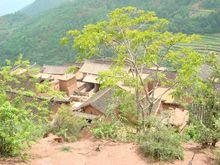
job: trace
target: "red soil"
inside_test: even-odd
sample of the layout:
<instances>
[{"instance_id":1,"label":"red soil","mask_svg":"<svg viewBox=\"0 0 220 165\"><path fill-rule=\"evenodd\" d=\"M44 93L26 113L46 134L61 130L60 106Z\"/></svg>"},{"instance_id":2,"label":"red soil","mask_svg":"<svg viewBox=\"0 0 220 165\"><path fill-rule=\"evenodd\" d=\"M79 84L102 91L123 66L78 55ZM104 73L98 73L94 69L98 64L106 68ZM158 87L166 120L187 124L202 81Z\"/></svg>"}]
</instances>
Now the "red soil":
<instances>
[{"instance_id":1,"label":"red soil","mask_svg":"<svg viewBox=\"0 0 220 165\"><path fill-rule=\"evenodd\" d=\"M144 158L140 153L137 145L129 143L115 143L113 142L96 140L92 138L83 139L74 143L58 143L53 139L57 137L52 135L47 138L41 140L31 148L31 156L30 160L26 163L21 162L14 160L0 161L0 165L63 165L142 165L151 164L155 165L164 164L188 165L194 154L196 153L193 161L192 162L193 165L210 165L212 162L211 156L207 153L210 153L210 149L205 151L200 149L198 145L194 143L188 143L184 145L185 151L185 157L184 161L178 161L167 163L150 162L149 159Z\"/></svg>"}]
</instances>

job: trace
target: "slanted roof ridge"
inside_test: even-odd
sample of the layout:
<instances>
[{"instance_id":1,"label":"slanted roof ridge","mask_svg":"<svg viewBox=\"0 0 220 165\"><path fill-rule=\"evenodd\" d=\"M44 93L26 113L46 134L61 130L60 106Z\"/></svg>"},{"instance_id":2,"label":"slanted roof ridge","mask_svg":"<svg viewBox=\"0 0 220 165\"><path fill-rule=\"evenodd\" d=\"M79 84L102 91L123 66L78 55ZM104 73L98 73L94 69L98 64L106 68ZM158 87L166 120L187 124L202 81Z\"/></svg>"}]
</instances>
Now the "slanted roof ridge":
<instances>
[{"instance_id":1,"label":"slanted roof ridge","mask_svg":"<svg viewBox=\"0 0 220 165\"><path fill-rule=\"evenodd\" d=\"M101 97L112 88L106 88L102 90L97 93L89 99L88 102L91 98L92 103L93 102L97 100Z\"/></svg>"},{"instance_id":2,"label":"slanted roof ridge","mask_svg":"<svg viewBox=\"0 0 220 165\"><path fill-rule=\"evenodd\" d=\"M83 108L81 107L87 106L93 103L103 96L105 94L110 90L112 89L110 88L106 88L98 92L87 100L87 101L80 105L78 108Z\"/></svg>"}]
</instances>

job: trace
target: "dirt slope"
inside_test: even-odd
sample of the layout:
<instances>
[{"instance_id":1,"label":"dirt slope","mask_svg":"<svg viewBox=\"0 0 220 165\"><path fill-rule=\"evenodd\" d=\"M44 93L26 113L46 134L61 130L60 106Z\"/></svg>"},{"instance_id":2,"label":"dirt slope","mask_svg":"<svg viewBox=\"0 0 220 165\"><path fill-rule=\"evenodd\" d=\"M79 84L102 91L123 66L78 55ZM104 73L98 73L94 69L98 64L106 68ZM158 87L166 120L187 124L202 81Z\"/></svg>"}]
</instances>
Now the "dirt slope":
<instances>
[{"instance_id":1,"label":"dirt slope","mask_svg":"<svg viewBox=\"0 0 220 165\"><path fill-rule=\"evenodd\" d=\"M170 163L165 163L151 162L140 154L137 146L133 144L129 143L116 143L105 141L96 140L92 138L83 139L77 142L73 143L58 143L54 141L55 136L50 136L50 137L40 140L37 144L32 147L31 152L31 158L28 163L23 163L15 160L1 161L0 160L0 164L9 165L63 165L142 165L151 164L155 165L164 164L187 165L191 159L195 151L196 154L193 161L193 165L211 165L212 161L211 157L207 154L208 150L206 151L201 151L195 143L189 143L184 145L185 151L185 161L177 161Z\"/></svg>"}]
</instances>

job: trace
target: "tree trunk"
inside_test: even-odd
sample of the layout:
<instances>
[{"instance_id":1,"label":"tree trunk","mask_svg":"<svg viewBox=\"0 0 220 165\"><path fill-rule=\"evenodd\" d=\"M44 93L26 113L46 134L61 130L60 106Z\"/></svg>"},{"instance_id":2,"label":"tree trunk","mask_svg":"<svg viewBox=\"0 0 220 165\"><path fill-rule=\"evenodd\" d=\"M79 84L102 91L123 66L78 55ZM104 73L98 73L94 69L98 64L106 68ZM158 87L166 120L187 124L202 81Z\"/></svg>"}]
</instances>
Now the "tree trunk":
<instances>
[{"instance_id":1,"label":"tree trunk","mask_svg":"<svg viewBox=\"0 0 220 165\"><path fill-rule=\"evenodd\" d=\"M219 141L216 139L213 140L211 145L213 146L211 147L215 147L217 142Z\"/></svg>"}]
</instances>

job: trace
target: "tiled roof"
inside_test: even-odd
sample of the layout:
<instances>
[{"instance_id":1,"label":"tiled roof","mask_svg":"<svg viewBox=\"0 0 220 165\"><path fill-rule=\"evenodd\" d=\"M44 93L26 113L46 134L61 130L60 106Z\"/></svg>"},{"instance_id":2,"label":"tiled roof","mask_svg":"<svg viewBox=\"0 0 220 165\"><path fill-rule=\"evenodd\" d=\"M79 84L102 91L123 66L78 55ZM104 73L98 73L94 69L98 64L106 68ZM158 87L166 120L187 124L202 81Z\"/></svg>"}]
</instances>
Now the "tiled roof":
<instances>
[{"instance_id":1,"label":"tiled roof","mask_svg":"<svg viewBox=\"0 0 220 165\"><path fill-rule=\"evenodd\" d=\"M108 63L99 63L91 61L85 61L83 65L80 69L79 72L90 74L93 74L97 75L101 72L108 71L110 70L111 65L110 63L106 64Z\"/></svg>"},{"instance_id":2,"label":"tiled roof","mask_svg":"<svg viewBox=\"0 0 220 165\"><path fill-rule=\"evenodd\" d=\"M97 110L103 113L104 114L106 114L106 112L112 100L112 97L114 90L110 88L107 88L105 89L101 91L100 91L94 95L84 103L75 109L80 109L90 105L91 106L95 108Z\"/></svg>"},{"instance_id":3,"label":"tiled roof","mask_svg":"<svg viewBox=\"0 0 220 165\"><path fill-rule=\"evenodd\" d=\"M50 74L61 75L65 74L67 72L70 67L68 66L51 66L45 65L43 68L42 73Z\"/></svg>"},{"instance_id":4,"label":"tiled roof","mask_svg":"<svg viewBox=\"0 0 220 165\"><path fill-rule=\"evenodd\" d=\"M98 84L99 84L98 79L97 81L98 76L96 75L89 74L84 77L83 82L93 83Z\"/></svg>"}]
</instances>

